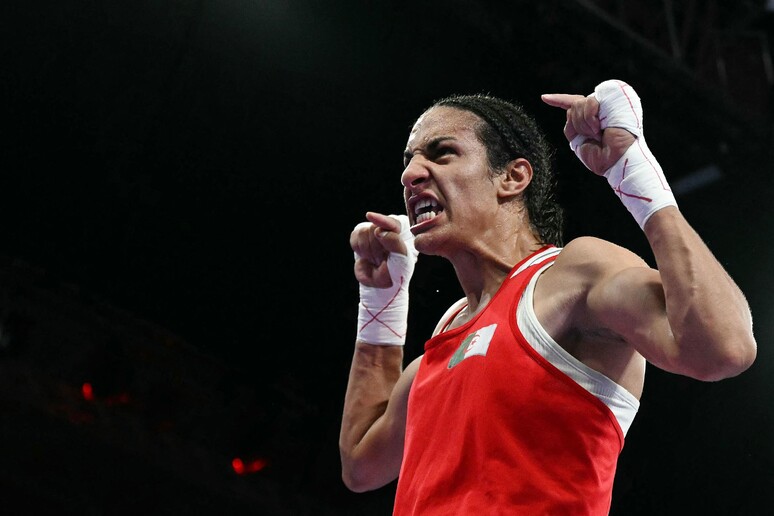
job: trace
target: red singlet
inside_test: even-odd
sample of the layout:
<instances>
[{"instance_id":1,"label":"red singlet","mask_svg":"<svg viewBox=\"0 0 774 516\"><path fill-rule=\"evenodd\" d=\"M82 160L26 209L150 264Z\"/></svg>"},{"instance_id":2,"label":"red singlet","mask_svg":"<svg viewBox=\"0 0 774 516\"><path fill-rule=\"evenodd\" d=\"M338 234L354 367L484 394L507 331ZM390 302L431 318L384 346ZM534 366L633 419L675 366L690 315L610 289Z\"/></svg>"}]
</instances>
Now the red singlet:
<instances>
[{"instance_id":1,"label":"red singlet","mask_svg":"<svg viewBox=\"0 0 774 516\"><path fill-rule=\"evenodd\" d=\"M526 340L516 321L517 304L532 275L557 255L515 271L540 254L553 249L549 245L517 264L486 308L462 326L440 333L426 342L424 355L409 394L405 447L394 507L394 516L475 515L588 515L601 516L609 513L617 461L625 439L615 416L604 403L542 357Z\"/></svg>"}]
</instances>

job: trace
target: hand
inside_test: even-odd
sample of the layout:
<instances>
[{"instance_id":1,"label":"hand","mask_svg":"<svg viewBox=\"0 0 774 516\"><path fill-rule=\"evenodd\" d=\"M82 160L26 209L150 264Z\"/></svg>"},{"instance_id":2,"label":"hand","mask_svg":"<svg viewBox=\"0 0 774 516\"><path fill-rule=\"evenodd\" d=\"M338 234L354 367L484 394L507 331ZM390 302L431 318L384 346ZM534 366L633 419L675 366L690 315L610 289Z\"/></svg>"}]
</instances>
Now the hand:
<instances>
[{"instance_id":1,"label":"hand","mask_svg":"<svg viewBox=\"0 0 774 516\"><path fill-rule=\"evenodd\" d=\"M567 120L564 129L565 136L583 163L595 174L602 175L613 166L637 138L625 128L609 127L603 130L599 117L599 103L593 95L586 96L567 94L545 94L540 97L546 104L566 110ZM581 145L575 149L576 144ZM571 143L577 138L576 143Z\"/></svg>"},{"instance_id":2,"label":"hand","mask_svg":"<svg viewBox=\"0 0 774 516\"><path fill-rule=\"evenodd\" d=\"M657 211L677 204L660 165L647 146L643 131L643 113L641 100L632 87L622 80L605 80L596 86L593 94L587 96L560 94L547 94L542 96L543 102L566 110L567 116L564 132L572 149L588 169L607 178L608 183L643 230L650 217Z\"/></svg>"},{"instance_id":3,"label":"hand","mask_svg":"<svg viewBox=\"0 0 774 516\"><path fill-rule=\"evenodd\" d=\"M410 252L414 253L413 259L416 253L413 249L409 250L407 243L413 241L413 236L402 225L401 221L395 216L384 215L376 212L369 212L365 215L369 222L364 222L357 225L352 232L350 238L350 245L356 256L354 271L357 281L363 285L378 288L388 288L392 286L392 280L387 265L387 259L390 253L396 253L408 256Z\"/></svg>"}]
</instances>

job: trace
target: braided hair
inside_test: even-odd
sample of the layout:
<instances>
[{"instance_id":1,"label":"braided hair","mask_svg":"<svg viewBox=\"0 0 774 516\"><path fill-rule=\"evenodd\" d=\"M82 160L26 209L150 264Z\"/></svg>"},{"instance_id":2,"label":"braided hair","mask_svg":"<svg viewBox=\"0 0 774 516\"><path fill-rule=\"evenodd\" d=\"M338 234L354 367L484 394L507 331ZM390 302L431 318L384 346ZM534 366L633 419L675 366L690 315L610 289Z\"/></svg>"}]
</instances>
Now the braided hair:
<instances>
[{"instance_id":1,"label":"braided hair","mask_svg":"<svg viewBox=\"0 0 774 516\"><path fill-rule=\"evenodd\" d=\"M479 117L483 121L476 129L477 136L487 149L487 156L491 170L496 172L501 170L513 159L524 158L531 164L533 171L532 180L524 191L524 201L532 228L542 243L562 246L563 212L555 197L556 182L551 163L552 151L542 131L534 119L518 104L485 94L474 95L453 95L436 101L433 106L447 106L471 112Z\"/></svg>"}]
</instances>

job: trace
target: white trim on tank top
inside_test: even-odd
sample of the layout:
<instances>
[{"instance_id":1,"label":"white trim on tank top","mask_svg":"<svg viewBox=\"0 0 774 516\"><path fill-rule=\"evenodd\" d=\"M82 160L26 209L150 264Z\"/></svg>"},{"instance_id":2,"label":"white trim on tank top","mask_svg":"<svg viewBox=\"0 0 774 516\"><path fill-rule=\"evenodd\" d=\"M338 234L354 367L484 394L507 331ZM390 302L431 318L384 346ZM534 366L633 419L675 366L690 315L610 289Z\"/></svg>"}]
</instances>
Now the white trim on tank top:
<instances>
[{"instance_id":1,"label":"white trim on tank top","mask_svg":"<svg viewBox=\"0 0 774 516\"><path fill-rule=\"evenodd\" d=\"M534 312L533 301L534 289L538 276L554 263L553 261L544 266L532 277L523 294L517 309L517 323L529 344L550 363L604 403L613 412L625 437L640 406L639 400L627 390L603 374L585 365L574 357L557 343L540 324ZM450 318L467 304L467 298L462 298L450 306L440 319L433 332L433 336L441 333L450 322ZM539 263L559 253L563 248L552 247L532 257L519 267L510 277L512 278L528 267Z\"/></svg>"},{"instance_id":2,"label":"white trim on tank top","mask_svg":"<svg viewBox=\"0 0 774 516\"><path fill-rule=\"evenodd\" d=\"M625 436L628 431L640 406L639 400L631 393L608 377L584 364L559 345L547 332L539 322L534 311L533 300L534 289L538 277L555 262L545 265L532 277L523 294L517 309L517 323L530 345L542 356L553 365L603 402L614 414Z\"/></svg>"}]
</instances>

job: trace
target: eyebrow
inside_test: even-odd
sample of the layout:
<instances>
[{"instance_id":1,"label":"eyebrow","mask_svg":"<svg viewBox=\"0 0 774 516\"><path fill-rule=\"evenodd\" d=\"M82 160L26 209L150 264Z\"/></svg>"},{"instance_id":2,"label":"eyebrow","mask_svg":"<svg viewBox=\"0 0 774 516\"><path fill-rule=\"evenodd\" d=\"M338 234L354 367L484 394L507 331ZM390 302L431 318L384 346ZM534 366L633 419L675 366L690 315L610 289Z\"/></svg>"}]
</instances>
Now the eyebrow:
<instances>
[{"instance_id":1,"label":"eyebrow","mask_svg":"<svg viewBox=\"0 0 774 516\"><path fill-rule=\"evenodd\" d=\"M456 138L452 136L439 136L431 139L424 147L431 153L443 142L449 140L456 140ZM414 154L407 148L404 152L404 162L410 161Z\"/></svg>"}]
</instances>

